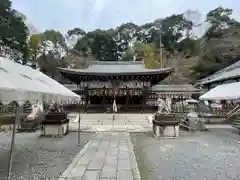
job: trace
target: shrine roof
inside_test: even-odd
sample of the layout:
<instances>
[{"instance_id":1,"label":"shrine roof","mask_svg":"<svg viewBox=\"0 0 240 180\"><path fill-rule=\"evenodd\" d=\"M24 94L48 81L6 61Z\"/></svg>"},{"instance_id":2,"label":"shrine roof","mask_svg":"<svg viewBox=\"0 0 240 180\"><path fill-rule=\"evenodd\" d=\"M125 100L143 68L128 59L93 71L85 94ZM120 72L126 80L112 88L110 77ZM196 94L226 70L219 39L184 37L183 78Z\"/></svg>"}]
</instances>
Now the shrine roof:
<instances>
[{"instance_id":1,"label":"shrine roof","mask_svg":"<svg viewBox=\"0 0 240 180\"><path fill-rule=\"evenodd\" d=\"M224 72L220 74L214 78L211 79L207 81L202 82L202 84L208 84L217 82L231 79L238 78L240 77L240 68L235 68L237 69L234 69Z\"/></svg>"},{"instance_id":2,"label":"shrine roof","mask_svg":"<svg viewBox=\"0 0 240 180\"><path fill-rule=\"evenodd\" d=\"M172 72L174 70L171 68L151 69L147 69L142 62L133 62L113 61L115 62L109 61L97 61L89 65L89 67L82 69L80 69L60 68L60 71L63 73L81 75L130 75L141 75L168 74Z\"/></svg>"},{"instance_id":3,"label":"shrine roof","mask_svg":"<svg viewBox=\"0 0 240 180\"><path fill-rule=\"evenodd\" d=\"M201 90L196 88L193 86L189 84L185 84L187 85L156 85L152 87L152 91L156 91L171 92L200 92Z\"/></svg>"},{"instance_id":4,"label":"shrine roof","mask_svg":"<svg viewBox=\"0 0 240 180\"><path fill-rule=\"evenodd\" d=\"M197 83L198 84L208 84L213 83L219 81L226 80L238 77L240 76L240 61L237 61L237 62L231 65L226 67L226 68L220 70L211 75L199 80Z\"/></svg>"}]
</instances>

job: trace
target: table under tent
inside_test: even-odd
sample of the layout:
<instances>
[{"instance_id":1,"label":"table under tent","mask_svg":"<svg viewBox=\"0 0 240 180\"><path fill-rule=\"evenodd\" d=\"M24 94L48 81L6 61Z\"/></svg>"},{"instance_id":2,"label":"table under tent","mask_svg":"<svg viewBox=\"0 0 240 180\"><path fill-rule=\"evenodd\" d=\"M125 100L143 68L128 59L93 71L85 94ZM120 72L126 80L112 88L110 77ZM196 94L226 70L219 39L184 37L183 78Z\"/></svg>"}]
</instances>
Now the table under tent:
<instances>
[{"instance_id":1,"label":"table under tent","mask_svg":"<svg viewBox=\"0 0 240 180\"><path fill-rule=\"evenodd\" d=\"M240 95L240 82L233 82L235 83L230 83L217 86L201 96L200 95L200 100L209 101L231 101L231 102L236 105L226 114L226 118L231 120L233 127L237 128L239 131L240 134L240 119L239 115L240 109L239 103Z\"/></svg>"},{"instance_id":2,"label":"table under tent","mask_svg":"<svg viewBox=\"0 0 240 180\"><path fill-rule=\"evenodd\" d=\"M21 65L10 60L5 58L0 57L0 102L4 105L8 104L14 101L17 103L13 128L11 145L10 150L9 157L8 180L11 179L12 153L14 146L15 135L16 129L16 124L19 120L19 118L21 107L26 101L33 103L37 103L46 102L50 103L55 102L66 102L78 100L80 99L80 97L54 80L37 70L35 70L30 67Z\"/></svg>"}]
</instances>

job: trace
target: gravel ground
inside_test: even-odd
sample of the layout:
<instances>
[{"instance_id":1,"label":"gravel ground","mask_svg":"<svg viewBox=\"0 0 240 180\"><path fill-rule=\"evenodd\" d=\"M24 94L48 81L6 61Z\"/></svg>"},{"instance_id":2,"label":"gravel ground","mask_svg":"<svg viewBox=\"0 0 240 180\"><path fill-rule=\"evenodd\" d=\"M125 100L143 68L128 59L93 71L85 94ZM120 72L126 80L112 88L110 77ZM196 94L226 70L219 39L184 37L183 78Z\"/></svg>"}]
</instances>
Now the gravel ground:
<instances>
[{"instance_id":1,"label":"gravel ground","mask_svg":"<svg viewBox=\"0 0 240 180\"><path fill-rule=\"evenodd\" d=\"M176 139L154 139L150 133L132 133L131 135L138 164L141 173L142 179L157 180L240 180L240 137L235 129L212 129L211 131L205 132L197 132L193 134L191 133L183 132L180 138Z\"/></svg>"},{"instance_id":2,"label":"gravel ground","mask_svg":"<svg viewBox=\"0 0 240 180\"><path fill-rule=\"evenodd\" d=\"M40 133L38 132L36 133L17 133L16 136L12 172L12 180L57 180L61 173L64 172L75 156L84 146L88 141L94 139L95 135L92 133L81 133L81 145L79 148L77 145L77 132L71 132L66 136L62 138L47 138L39 137ZM11 133L0 133L0 180L6 179L8 161L8 157L9 145L11 138Z\"/></svg>"}]
</instances>

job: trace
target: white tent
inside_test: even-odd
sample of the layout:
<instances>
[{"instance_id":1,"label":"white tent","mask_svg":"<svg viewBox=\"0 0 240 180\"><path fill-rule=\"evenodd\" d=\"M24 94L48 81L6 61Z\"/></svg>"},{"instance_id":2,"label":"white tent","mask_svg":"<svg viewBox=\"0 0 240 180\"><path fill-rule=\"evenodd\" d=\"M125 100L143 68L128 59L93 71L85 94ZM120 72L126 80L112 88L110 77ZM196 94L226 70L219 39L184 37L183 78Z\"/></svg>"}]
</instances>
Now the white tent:
<instances>
[{"instance_id":1,"label":"white tent","mask_svg":"<svg viewBox=\"0 0 240 180\"><path fill-rule=\"evenodd\" d=\"M197 103L199 102L195 99L191 98L192 99L188 99L187 98L186 103Z\"/></svg>"},{"instance_id":2,"label":"white tent","mask_svg":"<svg viewBox=\"0 0 240 180\"><path fill-rule=\"evenodd\" d=\"M12 101L16 101L20 104L22 104L26 101L39 101L37 100L44 101L59 101L76 100L80 98L78 95L66 88L62 85L39 71L35 70L30 67L21 65L5 58L0 57L0 101L8 103Z\"/></svg>"},{"instance_id":3,"label":"white tent","mask_svg":"<svg viewBox=\"0 0 240 180\"><path fill-rule=\"evenodd\" d=\"M40 101L68 101L79 100L80 98L79 96L63 86L59 83L50 78L39 71L35 70L30 67L21 65L10 60L5 58L0 57L0 101L4 103L9 103L15 101L20 105L24 104L25 101L35 102ZM19 108L17 108L16 117L17 120L15 120L12 136L12 140L11 144L10 153L8 173L8 180L10 180L10 175L12 163L12 152L14 144L15 135L16 127L16 121L19 120Z\"/></svg>"},{"instance_id":4,"label":"white tent","mask_svg":"<svg viewBox=\"0 0 240 180\"><path fill-rule=\"evenodd\" d=\"M201 100L235 100L240 99L240 82L234 82L236 83L232 83L220 85L212 89L206 93L201 96L200 97Z\"/></svg>"}]
</instances>

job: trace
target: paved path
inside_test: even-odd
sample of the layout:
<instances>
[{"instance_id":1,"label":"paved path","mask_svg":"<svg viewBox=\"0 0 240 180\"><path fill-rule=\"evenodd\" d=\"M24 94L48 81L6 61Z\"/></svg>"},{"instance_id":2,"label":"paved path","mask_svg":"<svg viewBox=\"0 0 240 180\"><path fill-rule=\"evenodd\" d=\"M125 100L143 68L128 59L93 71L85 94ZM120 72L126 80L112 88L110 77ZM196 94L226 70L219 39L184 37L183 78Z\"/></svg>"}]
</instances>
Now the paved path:
<instances>
[{"instance_id":1,"label":"paved path","mask_svg":"<svg viewBox=\"0 0 240 180\"><path fill-rule=\"evenodd\" d=\"M140 175L136 161L134 152L132 144L129 133L125 132L98 132L97 135L97 141L90 141L84 148L76 157L59 179L60 180L71 180L75 179L80 180L141 180Z\"/></svg>"}]
</instances>

